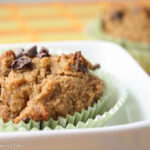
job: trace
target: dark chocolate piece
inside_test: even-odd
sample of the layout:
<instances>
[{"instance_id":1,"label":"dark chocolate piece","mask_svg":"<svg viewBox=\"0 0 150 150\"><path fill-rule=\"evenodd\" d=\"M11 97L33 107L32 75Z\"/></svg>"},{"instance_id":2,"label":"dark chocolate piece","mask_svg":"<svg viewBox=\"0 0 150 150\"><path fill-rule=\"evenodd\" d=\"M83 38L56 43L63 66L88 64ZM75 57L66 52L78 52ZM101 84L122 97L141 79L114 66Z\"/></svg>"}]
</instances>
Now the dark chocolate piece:
<instances>
[{"instance_id":1,"label":"dark chocolate piece","mask_svg":"<svg viewBox=\"0 0 150 150\"><path fill-rule=\"evenodd\" d=\"M81 72L85 72L83 73L87 72L87 65L85 63L81 65L79 63L78 70L76 71Z\"/></svg>"},{"instance_id":2,"label":"dark chocolate piece","mask_svg":"<svg viewBox=\"0 0 150 150\"><path fill-rule=\"evenodd\" d=\"M29 65L31 63L31 59L27 57L21 57L13 61L12 65L11 66L12 69L15 70L19 70L23 68L25 66Z\"/></svg>"},{"instance_id":3,"label":"dark chocolate piece","mask_svg":"<svg viewBox=\"0 0 150 150\"><path fill-rule=\"evenodd\" d=\"M41 47L41 49L39 53L38 55L37 53L37 57L41 58L44 57L49 57L50 56L49 53L48 49L44 47Z\"/></svg>"},{"instance_id":4,"label":"dark chocolate piece","mask_svg":"<svg viewBox=\"0 0 150 150\"><path fill-rule=\"evenodd\" d=\"M92 70L96 70L96 69L100 68L100 64L96 64L92 66Z\"/></svg>"},{"instance_id":5,"label":"dark chocolate piece","mask_svg":"<svg viewBox=\"0 0 150 150\"><path fill-rule=\"evenodd\" d=\"M36 57L37 53L37 46L34 46L32 47L27 51L25 53L26 56L32 57Z\"/></svg>"},{"instance_id":6,"label":"dark chocolate piece","mask_svg":"<svg viewBox=\"0 0 150 150\"><path fill-rule=\"evenodd\" d=\"M15 54L16 58L22 57L24 54L24 49L22 48L18 48L15 50Z\"/></svg>"},{"instance_id":7,"label":"dark chocolate piece","mask_svg":"<svg viewBox=\"0 0 150 150\"><path fill-rule=\"evenodd\" d=\"M30 119L31 118L26 117L21 120L25 123L29 123Z\"/></svg>"},{"instance_id":8,"label":"dark chocolate piece","mask_svg":"<svg viewBox=\"0 0 150 150\"><path fill-rule=\"evenodd\" d=\"M117 11L113 13L111 17L112 20L121 20L123 18L124 14L124 13L120 11Z\"/></svg>"},{"instance_id":9,"label":"dark chocolate piece","mask_svg":"<svg viewBox=\"0 0 150 150\"><path fill-rule=\"evenodd\" d=\"M75 57L77 62L78 69L76 70L79 72L84 72L84 73L88 71L87 69L87 65L85 61L81 58L81 51L79 51L75 53Z\"/></svg>"},{"instance_id":10,"label":"dark chocolate piece","mask_svg":"<svg viewBox=\"0 0 150 150\"><path fill-rule=\"evenodd\" d=\"M37 54L37 57L41 58L45 57L49 57L50 55L46 53L41 53Z\"/></svg>"},{"instance_id":11,"label":"dark chocolate piece","mask_svg":"<svg viewBox=\"0 0 150 150\"><path fill-rule=\"evenodd\" d=\"M39 53L45 53L49 54L49 52L47 48L43 47L41 47L41 49Z\"/></svg>"}]
</instances>

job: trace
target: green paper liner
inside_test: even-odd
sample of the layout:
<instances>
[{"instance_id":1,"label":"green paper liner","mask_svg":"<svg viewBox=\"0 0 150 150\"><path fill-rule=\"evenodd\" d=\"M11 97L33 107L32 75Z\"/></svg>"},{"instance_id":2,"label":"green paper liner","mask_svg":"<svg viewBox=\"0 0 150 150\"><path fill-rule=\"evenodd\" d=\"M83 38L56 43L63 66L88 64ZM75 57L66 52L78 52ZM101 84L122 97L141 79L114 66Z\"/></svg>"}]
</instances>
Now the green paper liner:
<instances>
[{"instance_id":1,"label":"green paper liner","mask_svg":"<svg viewBox=\"0 0 150 150\"><path fill-rule=\"evenodd\" d=\"M68 114L65 118L59 117L57 121L51 118L47 121L43 121L41 124L32 120L28 123L27 124L22 121L18 124L16 125L11 121L4 123L2 119L0 119L0 132L11 132L18 131L16 132L29 131L36 131L41 130L42 126L42 130L46 131L49 130L72 129L83 128L102 127L121 107L124 103L127 97L127 93L125 89L121 83L116 79L108 73L104 72L106 71L100 71L98 70L93 72L93 73L101 78L101 79L105 81L106 87L106 88L103 95L93 106L89 106L87 110L83 109L81 113L75 112L76 113L72 116Z\"/></svg>"},{"instance_id":2,"label":"green paper liner","mask_svg":"<svg viewBox=\"0 0 150 150\"><path fill-rule=\"evenodd\" d=\"M89 38L94 39L108 41L116 43L120 45L126 49L127 49L130 54L134 57L143 68L144 69L150 74L150 44L148 44L140 42L134 42L126 39L115 37L104 32L102 28L102 20L100 16L98 19L94 20L93 21L86 29L85 33Z\"/></svg>"},{"instance_id":3,"label":"green paper liner","mask_svg":"<svg viewBox=\"0 0 150 150\"><path fill-rule=\"evenodd\" d=\"M2 118L0 118L0 132L12 132L16 131L20 132L25 131L30 131L28 130L32 131L36 131L39 130L40 126L39 128L39 122L34 122L33 120L29 120L31 121L27 124L26 124L22 121L16 125L11 121L10 121L6 123L4 123Z\"/></svg>"}]
</instances>

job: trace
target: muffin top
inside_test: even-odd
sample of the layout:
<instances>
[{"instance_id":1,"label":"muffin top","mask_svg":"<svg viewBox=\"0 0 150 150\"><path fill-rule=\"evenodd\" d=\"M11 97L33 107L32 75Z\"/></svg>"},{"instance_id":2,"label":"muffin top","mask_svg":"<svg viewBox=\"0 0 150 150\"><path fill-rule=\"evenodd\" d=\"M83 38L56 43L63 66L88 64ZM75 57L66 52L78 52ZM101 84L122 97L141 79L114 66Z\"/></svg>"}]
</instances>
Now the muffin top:
<instances>
[{"instance_id":1,"label":"muffin top","mask_svg":"<svg viewBox=\"0 0 150 150\"><path fill-rule=\"evenodd\" d=\"M67 55L63 54L61 56L55 55L50 55L48 50L46 48L42 47L39 53L37 51L37 47L33 46L27 51L21 48L17 48L15 52L11 50L7 51L1 55L0 60L0 82L1 90L0 113L0 117L6 122L12 119L16 124L22 120L27 123L31 119L35 120L33 121L48 120L51 116L54 120L58 118L58 116L66 117L67 114L73 115L75 111L80 112L84 109L86 109L99 99L102 94L103 94L105 87L104 81L103 81L89 72L90 69L96 69L98 65L94 66L88 61L83 57L80 51L76 52L77 53Z\"/></svg>"}]
</instances>

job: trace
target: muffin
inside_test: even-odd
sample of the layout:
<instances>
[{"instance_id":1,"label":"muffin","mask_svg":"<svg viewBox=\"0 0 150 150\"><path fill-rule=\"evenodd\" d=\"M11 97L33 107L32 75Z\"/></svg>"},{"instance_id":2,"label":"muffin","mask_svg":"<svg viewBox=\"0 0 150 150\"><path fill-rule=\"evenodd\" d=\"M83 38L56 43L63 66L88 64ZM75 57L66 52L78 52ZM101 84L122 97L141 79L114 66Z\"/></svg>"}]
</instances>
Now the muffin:
<instances>
[{"instance_id":1,"label":"muffin","mask_svg":"<svg viewBox=\"0 0 150 150\"><path fill-rule=\"evenodd\" d=\"M15 53L11 50L5 52L1 55L0 60L0 80L1 90L0 113L0 117L6 122L12 120L16 124L22 121L28 123L30 119L34 120L36 122L41 121L48 121L50 117L57 121L59 115L60 116L65 118L67 114L74 115L75 112L80 112L84 109L86 109L99 99L102 95L104 93L105 85L104 81L92 74L89 70L95 69L99 66L94 66L88 61L83 57L80 51L76 52L77 53L67 55L63 54L61 56L55 55L50 55L46 48L42 47L39 53L37 51L37 47L35 46L26 51L21 48L17 49Z\"/></svg>"},{"instance_id":2,"label":"muffin","mask_svg":"<svg viewBox=\"0 0 150 150\"><path fill-rule=\"evenodd\" d=\"M129 2L127 3L113 4L107 7L103 13L102 16L102 27L103 31L109 34L115 36L113 37L118 37L130 40L136 42L150 43L150 2L149 5L142 5L138 3L134 4L134 3Z\"/></svg>"},{"instance_id":3,"label":"muffin","mask_svg":"<svg viewBox=\"0 0 150 150\"><path fill-rule=\"evenodd\" d=\"M88 29L87 32L88 36L91 38L110 41L119 44L125 48L138 62L146 71L150 74L150 43L150 2L148 1L137 1L135 2L106 2L104 3L106 4L101 7L100 17L94 22L92 24Z\"/></svg>"},{"instance_id":4,"label":"muffin","mask_svg":"<svg viewBox=\"0 0 150 150\"><path fill-rule=\"evenodd\" d=\"M93 65L81 54L81 51L71 51L74 53L70 53L70 50L51 50L51 54L46 47L42 47L38 53L36 45L26 50L22 48L17 48L15 51L11 50L5 51L0 57L0 94L0 132L27 131L66 129L102 127L121 107L125 102L127 97L127 93L122 83L109 73L102 69L101 69L99 64Z\"/></svg>"}]
</instances>

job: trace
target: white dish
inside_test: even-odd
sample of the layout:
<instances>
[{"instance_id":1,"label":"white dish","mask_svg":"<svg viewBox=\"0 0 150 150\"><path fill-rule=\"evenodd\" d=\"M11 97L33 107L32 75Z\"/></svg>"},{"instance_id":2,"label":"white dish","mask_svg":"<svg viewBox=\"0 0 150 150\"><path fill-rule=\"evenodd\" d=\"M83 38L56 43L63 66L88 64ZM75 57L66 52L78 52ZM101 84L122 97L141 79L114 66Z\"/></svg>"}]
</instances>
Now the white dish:
<instances>
[{"instance_id":1,"label":"white dish","mask_svg":"<svg viewBox=\"0 0 150 150\"><path fill-rule=\"evenodd\" d=\"M84 56L88 58L94 62L101 64L102 68L110 72L122 81L127 88L129 94L127 102L111 120L107 123L107 127L101 128L71 130L44 131L21 132L9 133L0 133L0 149L23 149L21 150L29 149L27 150L34 149L39 150L41 149L46 150L50 149L57 150L61 149L70 150L81 150L85 149L88 150L92 149L97 150L135 150L149 150L150 148L150 95L150 81L149 77L143 70L124 49L119 46L115 44L101 41L102 42L94 41L71 41L67 42L36 43L16 44L10 44L0 45L0 49L6 49L18 47L29 47L34 44L35 45L48 47L52 51L56 49L63 49L70 50L70 52L81 50Z\"/></svg>"}]
</instances>

